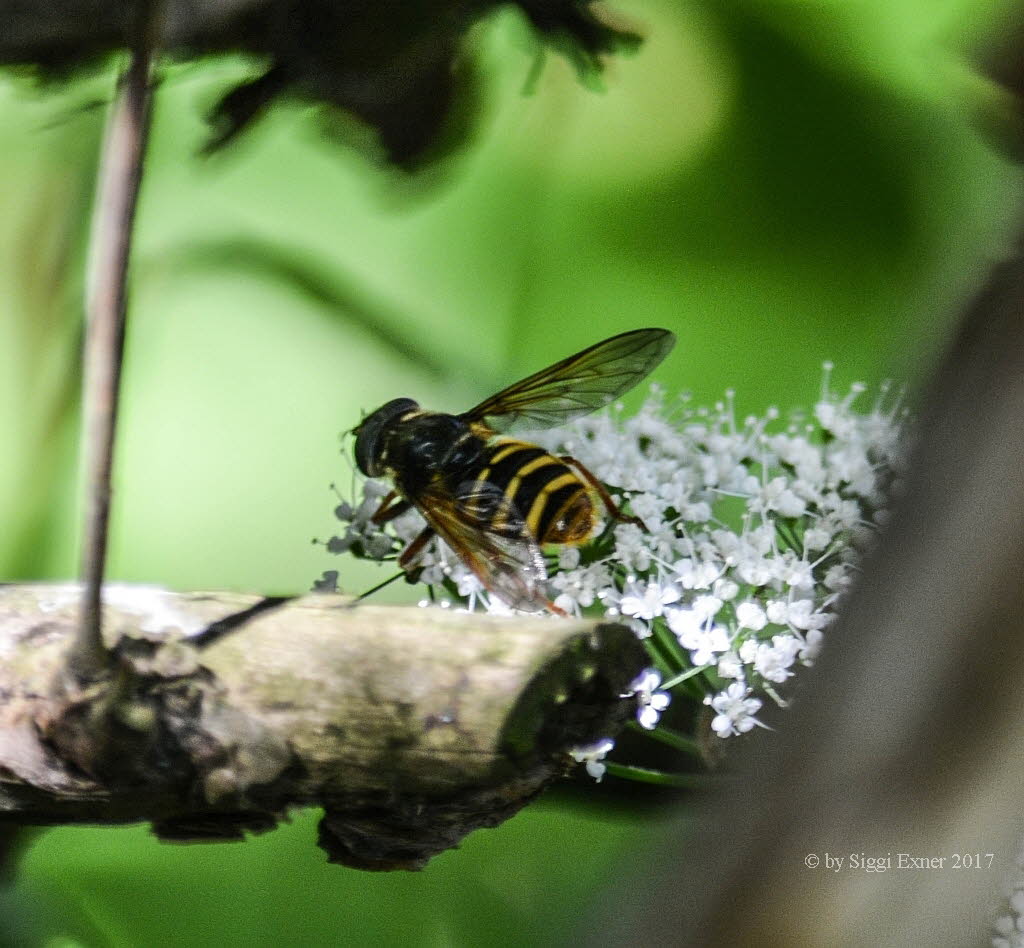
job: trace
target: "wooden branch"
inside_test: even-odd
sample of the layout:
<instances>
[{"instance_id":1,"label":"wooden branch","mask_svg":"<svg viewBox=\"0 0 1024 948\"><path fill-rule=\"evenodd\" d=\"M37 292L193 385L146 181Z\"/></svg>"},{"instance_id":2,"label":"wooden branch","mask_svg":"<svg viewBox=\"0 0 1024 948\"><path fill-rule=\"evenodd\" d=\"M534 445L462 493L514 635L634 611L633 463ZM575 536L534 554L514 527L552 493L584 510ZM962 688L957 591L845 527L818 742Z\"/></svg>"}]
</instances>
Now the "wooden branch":
<instances>
[{"instance_id":1,"label":"wooden branch","mask_svg":"<svg viewBox=\"0 0 1024 948\"><path fill-rule=\"evenodd\" d=\"M111 492L111 478L124 342L128 261L149 121L151 63L157 39L161 0L135 0L129 66L121 79L108 122L97 183L90 244L83 393L83 435L86 500L80 571L87 588L73 658L78 673L85 678L96 677L106 671L107 659L101 637L101 589L105 567Z\"/></svg>"},{"instance_id":2,"label":"wooden branch","mask_svg":"<svg viewBox=\"0 0 1024 948\"><path fill-rule=\"evenodd\" d=\"M151 822L158 837L171 840L224 840L271 828L291 806L323 806L320 842L332 861L367 869L417 868L476 828L501 823L572 766L566 750L614 734L635 713L635 700L621 697L648 661L642 646L623 625L529 617L498 618L432 609L370 607L331 595L276 602L225 593L180 594L149 587L109 586L104 590L106 643L116 663L112 678L86 686L67 671L82 587L43 584L0 586L0 823L30 824ZM222 635L203 635L212 625L243 613L248 619Z\"/></svg>"}]
</instances>

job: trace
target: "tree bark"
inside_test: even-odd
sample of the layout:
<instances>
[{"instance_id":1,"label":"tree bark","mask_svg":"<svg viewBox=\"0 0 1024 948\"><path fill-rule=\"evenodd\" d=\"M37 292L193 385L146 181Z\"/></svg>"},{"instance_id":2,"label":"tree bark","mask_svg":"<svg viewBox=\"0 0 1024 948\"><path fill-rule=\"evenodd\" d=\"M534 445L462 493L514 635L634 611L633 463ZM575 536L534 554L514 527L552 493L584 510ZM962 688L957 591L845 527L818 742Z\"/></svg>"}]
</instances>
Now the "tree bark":
<instances>
[{"instance_id":1,"label":"tree bark","mask_svg":"<svg viewBox=\"0 0 1024 948\"><path fill-rule=\"evenodd\" d=\"M115 661L109 678L84 686L67 665L81 598L81 586L43 584L0 586L0 822L16 825L150 821L158 837L171 840L225 840L272 828L291 806L323 806L320 842L332 861L367 869L418 868L476 828L501 823L572 766L567 750L615 733L636 710L628 685L647 664L644 649L626 627L612 624L528 617L500 618L429 609L358 606L341 597L318 595L287 601L223 593L175 593L151 587L107 586L103 629Z\"/></svg>"}]
</instances>

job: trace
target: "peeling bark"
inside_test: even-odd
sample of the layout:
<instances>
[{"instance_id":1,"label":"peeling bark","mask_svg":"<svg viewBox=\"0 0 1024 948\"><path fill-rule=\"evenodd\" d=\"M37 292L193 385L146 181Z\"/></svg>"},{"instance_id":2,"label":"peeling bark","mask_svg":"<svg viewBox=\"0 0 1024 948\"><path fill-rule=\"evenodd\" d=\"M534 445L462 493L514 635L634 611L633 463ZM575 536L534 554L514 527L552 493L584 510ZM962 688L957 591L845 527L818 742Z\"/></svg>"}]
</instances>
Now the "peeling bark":
<instances>
[{"instance_id":1,"label":"peeling bark","mask_svg":"<svg viewBox=\"0 0 1024 948\"><path fill-rule=\"evenodd\" d=\"M621 697L646 663L645 651L629 630L616 624L520 617L505 619L432 610L362 606L332 595L277 601L226 593L174 593L151 587L107 586L103 628L115 661L108 677L85 687L66 668L81 596L78 585L0 586L0 825L151 822L156 835L168 840L226 840L272 828L292 806L323 806L320 843L332 861L367 869L419 868L477 827L498 825L572 765L567 749L615 733L635 710L635 700Z\"/></svg>"}]
</instances>

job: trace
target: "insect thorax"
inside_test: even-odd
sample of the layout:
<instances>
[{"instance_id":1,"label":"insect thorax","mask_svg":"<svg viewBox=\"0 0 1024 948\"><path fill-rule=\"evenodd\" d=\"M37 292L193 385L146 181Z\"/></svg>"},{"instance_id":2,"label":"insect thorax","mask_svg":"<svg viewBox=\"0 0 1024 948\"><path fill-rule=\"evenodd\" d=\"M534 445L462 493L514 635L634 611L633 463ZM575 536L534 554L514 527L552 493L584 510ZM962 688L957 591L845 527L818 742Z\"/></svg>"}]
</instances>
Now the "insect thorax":
<instances>
[{"instance_id":1,"label":"insect thorax","mask_svg":"<svg viewBox=\"0 0 1024 948\"><path fill-rule=\"evenodd\" d=\"M459 417L441 413L424 412L407 419L396 425L387 438L386 447L386 463L399 489L405 496L415 498L426 486L440 476L454 486L471 477L480 466L480 459L485 447L485 441L473 433L468 423Z\"/></svg>"}]
</instances>

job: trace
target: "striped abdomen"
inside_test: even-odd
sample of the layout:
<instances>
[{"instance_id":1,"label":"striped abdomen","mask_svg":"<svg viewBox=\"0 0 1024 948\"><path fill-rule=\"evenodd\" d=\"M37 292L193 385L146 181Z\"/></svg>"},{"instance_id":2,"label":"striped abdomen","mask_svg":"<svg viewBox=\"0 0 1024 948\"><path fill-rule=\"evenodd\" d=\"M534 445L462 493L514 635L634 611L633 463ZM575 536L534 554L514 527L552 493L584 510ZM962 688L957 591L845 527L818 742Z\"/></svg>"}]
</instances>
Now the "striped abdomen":
<instances>
[{"instance_id":1,"label":"striped abdomen","mask_svg":"<svg viewBox=\"0 0 1024 948\"><path fill-rule=\"evenodd\" d=\"M567 544L582 543L592 535L595 524L594 506L588 486L567 464L535 445L520 441L500 440L485 448L482 468L475 478L500 488L514 508L525 521L530 532L541 544Z\"/></svg>"}]
</instances>

